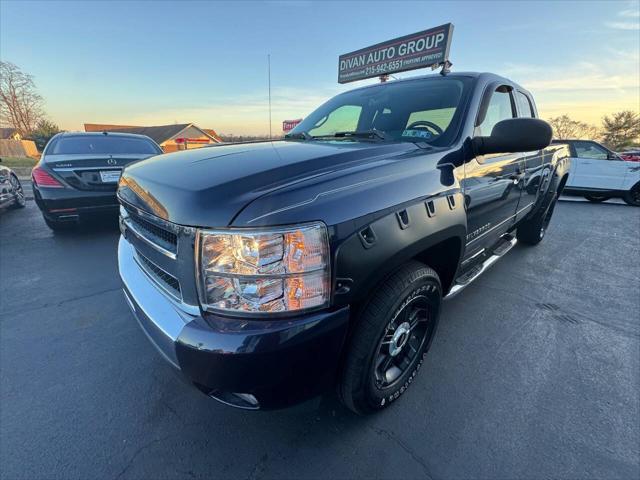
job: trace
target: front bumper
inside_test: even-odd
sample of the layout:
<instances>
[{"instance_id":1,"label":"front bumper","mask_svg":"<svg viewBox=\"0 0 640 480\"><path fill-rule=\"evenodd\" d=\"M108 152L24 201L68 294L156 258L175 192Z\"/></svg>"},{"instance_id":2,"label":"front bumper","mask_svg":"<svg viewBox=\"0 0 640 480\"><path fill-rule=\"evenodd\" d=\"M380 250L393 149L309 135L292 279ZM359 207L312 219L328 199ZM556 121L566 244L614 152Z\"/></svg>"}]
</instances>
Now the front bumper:
<instances>
[{"instance_id":1,"label":"front bumper","mask_svg":"<svg viewBox=\"0 0 640 480\"><path fill-rule=\"evenodd\" d=\"M165 359L182 372L190 382L207 394L226 403L247 408L281 408L315 396L333 384L347 330L349 315L348 307L333 311L323 311L300 316L265 320L255 320L248 318L233 318L201 313L192 307L178 304L160 291L136 262L134 248L121 236L118 251L119 270L126 298L140 326ZM258 406L243 403L242 398L256 398Z\"/></svg>"},{"instance_id":2,"label":"front bumper","mask_svg":"<svg viewBox=\"0 0 640 480\"><path fill-rule=\"evenodd\" d=\"M44 216L51 220L76 220L84 218L88 218L100 214L117 214L119 206L115 191L85 191L72 188L40 188L34 185L33 190L35 201Z\"/></svg>"}]
</instances>

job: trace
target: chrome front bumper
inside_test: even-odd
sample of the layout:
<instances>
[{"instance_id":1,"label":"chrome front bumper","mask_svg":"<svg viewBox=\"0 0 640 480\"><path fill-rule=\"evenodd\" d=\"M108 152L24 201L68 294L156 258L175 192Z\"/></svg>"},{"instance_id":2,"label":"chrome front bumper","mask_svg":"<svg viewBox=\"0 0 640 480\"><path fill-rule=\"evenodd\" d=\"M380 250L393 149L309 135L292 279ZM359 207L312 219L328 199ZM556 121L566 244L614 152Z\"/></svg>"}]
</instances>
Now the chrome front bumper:
<instances>
[{"instance_id":1,"label":"chrome front bumper","mask_svg":"<svg viewBox=\"0 0 640 480\"><path fill-rule=\"evenodd\" d=\"M175 343L186 324L198 317L184 311L155 285L135 260L135 249L128 241L121 236L118 247L118 261L119 271L123 284L123 291L126 299L134 315L142 329L161 354L175 367L179 369L175 347Z\"/></svg>"}]
</instances>

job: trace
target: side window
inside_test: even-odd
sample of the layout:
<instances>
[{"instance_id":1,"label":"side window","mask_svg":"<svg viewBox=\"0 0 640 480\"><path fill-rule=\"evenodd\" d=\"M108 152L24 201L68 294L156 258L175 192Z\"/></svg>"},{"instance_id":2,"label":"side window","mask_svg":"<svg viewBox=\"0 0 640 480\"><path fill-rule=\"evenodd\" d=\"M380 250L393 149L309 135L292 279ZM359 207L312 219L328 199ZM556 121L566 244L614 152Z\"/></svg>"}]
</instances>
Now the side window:
<instances>
[{"instance_id":1,"label":"side window","mask_svg":"<svg viewBox=\"0 0 640 480\"><path fill-rule=\"evenodd\" d=\"M606 160L608 159L608 151L602 147L594 143L590 142L575 142L574 147L576 151L576 156L579 158L593 159Z\"/></svg>"},{"instance_id":2,"label":"side window","mask_svg":"<svg viewBox=\"0 0 640 480\"><path fill-rule=\"evenodd\" d=\"M530 101L528 97L522 92L518 91L516 94L517 102L518 103L519 117L524 118L533 118L535 117L533 109Z\"/></svg>"},{"instance_id":3,"label":"side window","mask_svg":"<svg viewBox=\"0 0 640 480\"><path fill-rule=\"evenodd\" d=\"M480 124L476 128L476 135L481 136L489 136L494 126L499 122L503 120L515 117L511 94L505 87L499 87L492 95L484 118Z\"/></svg>"},{"instance_id":4,"label":"side window","mask_svg":"<svg viewBox=\"0 0 640 480\"><path fill-rule=\"evenodd\" d=\"M331 135L337 132L346 131L353 131L357 130L359 120L362 109L362 106L350 105L343 105L334 110L319 121L308 132L312 136L325 135Z\"/></svg>"}]
</instances>

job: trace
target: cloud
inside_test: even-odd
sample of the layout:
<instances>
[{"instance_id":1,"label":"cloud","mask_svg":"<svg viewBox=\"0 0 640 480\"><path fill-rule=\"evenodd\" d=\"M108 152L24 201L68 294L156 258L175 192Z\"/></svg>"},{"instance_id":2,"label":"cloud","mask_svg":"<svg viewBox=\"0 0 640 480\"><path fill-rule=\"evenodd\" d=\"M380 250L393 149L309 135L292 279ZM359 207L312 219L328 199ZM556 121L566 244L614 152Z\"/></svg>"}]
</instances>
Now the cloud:
<instances>
[{"instance_id":1,"label":"cloud","mask_svg":"<svg viewBox=\"0 0 640 480\"><path fill-rule=\"evenodd\" d=\"M631 31L640 30L640 22L605 22L605 26L613 29Z\"/></svg>"},{"instance_id":2,"label":"cloud","mask_svg":"<svg viewBox=\"0 0 640 480\"><path fill-rule=\"evenodd\" d=\"M623 17L630 18L640 18L640 6L637 8L630 8L619 12L618 15Z\"/></svg>"}]
</instances>

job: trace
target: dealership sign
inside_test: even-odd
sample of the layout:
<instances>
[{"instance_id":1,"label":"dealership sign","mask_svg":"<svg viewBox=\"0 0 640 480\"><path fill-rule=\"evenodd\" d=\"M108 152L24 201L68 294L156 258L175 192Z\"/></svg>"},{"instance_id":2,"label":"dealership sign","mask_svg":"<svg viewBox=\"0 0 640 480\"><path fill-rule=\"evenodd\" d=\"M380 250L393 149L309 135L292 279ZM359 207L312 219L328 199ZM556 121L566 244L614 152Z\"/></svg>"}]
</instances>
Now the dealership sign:
<instances>
[{"instance_id":1,"label":"dealership sign","mask_svg":"<svg viewBox=\"0 0 640 480\"><path fill-rule=\"evenodd\" d=\"M300 123L301 123L302 119L300 118L301 119L291 120L284 120L282 123L282 129L285 133L290 131L294 128Z\"/></svg>"},{"instance_id":2,"label":"dealership sign","mask_svg":"<svg viewBox=\"0 0 640 480\"><path fill-rule=\"evenodd\" d=\"M444 25L371 46L343 55L339 56L339 65L338 82L343 83L410 70L421 68L438 66L447 63L453 30L453 25L449 23Z\"/></svg>"}]
</instances>

